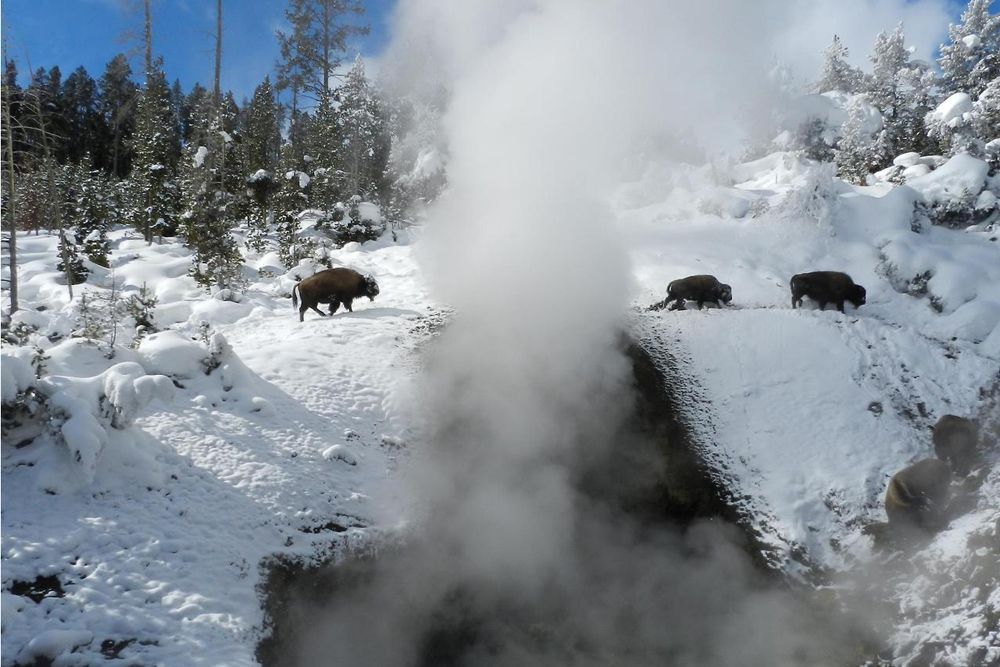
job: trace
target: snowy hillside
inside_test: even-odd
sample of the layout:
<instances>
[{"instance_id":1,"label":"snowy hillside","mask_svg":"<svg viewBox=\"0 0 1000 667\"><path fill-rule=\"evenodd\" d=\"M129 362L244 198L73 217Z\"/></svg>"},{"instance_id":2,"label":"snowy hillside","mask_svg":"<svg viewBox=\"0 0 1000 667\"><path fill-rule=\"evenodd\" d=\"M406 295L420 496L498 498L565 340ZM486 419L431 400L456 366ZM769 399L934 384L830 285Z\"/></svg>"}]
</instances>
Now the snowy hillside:
<instances>
[{"instance_id":1,"label":"snowy hillside","mask_svg":"<svg viewBox=\"0 0 1000 667\"><path fill-rule=\"evenodd\" d=\"M72 307L59 308L66 290L54 279L54 238L46 235L21 239L23 308L13 318L38 328L27 340L45 350L43 391L68 384L75 399L91 403L103 443L94 446L92 472L70 455L78 436L62 427L68 448L49 431L24 447L5 437L3 467L3 660L6 665L62 655L61 664L92 664L114 656L135 664L193 665L250 665L263 620L257 589L265 560L277 555L318 558L364 538L373 525L373 494L406 455L406 425L395 402L396 384L415 370L410 356L430 308L407 244L381 243L335 251L333 261L377 274L384 296L331 320L310 313L301 325L287 295L294 275L259 279L239 303L207 298L185 274L187 254L178 244L147 245L118 232L110 263L125 295L145 284L159 296L153 322L169 329L149 335L135 351L119 346L112 361L91 341L66 337L73 322ZM99 421L98 395L77 391L72 384L114 365L167 376L172 396L153 400L134 424L123 430ZM4 389L21 353L30 360L31 348L4 346ZM106 290L87 286L92 295ZM303 277L314 269L303 264Z\"/></svg>"},{"instance_id":2,"label":"snowy hillside","mask_svg":"<svg viewBox=\"0 0 1000 667\"><path fill-rule=\"evenodd\" d=\"M961 155L908 187L851 187L792 156L779 154L726 171L680 168L668 179L658 169L621 188L616 204L620 221L632 240L642 308L663 298L668 281L688 274L711 273L733 287L733 306L702 311L634 313L631 320L642 342L673 356L701 401L686 410L706 457L782 569L809 578L821 571L836 572L842 586L858 586L884 558L861 529L885 518L882 502L889 477L910 462L934 456L929 428L943 413L979 417L985 425L989 477L969 504L980 508L956 521L906 567L885 570L898 590L886 596L907 616L919 608L924 622L901 633L894 646L900 656L914 655L937 641L952 664L988 664L1000 658L995 632L983 624L998 608L996 595L977 596L970 582L933 601L930 591L941 582L942 568L965 568L964 576L952 572L955 587L975 569L994 587L1000 568L1000 556L994 548L975 551L983 539L993 540L1000 510L995 501L997 446L1000 442L996 398L1000 369L1000 246L993 224L955 231L936 227L911 231L915 202L961 178L986 193L1000 191L1000 183L987 180L983 164ZM868 289L867 305L846 312L790 309L788 281L792 274L819 269L844 270ZM913 581L906 574L912 566L938 573ZM923 273L924 291L906 289Z\"/></svg>"},{"instance_id":3,"label":"snowy hillside","mask_svg":"<svg viewBox=\"0 0 1000 667\"><path fill-rule=\"evenodd\" d=\"M83 289L105 295L113 279L124 296L144 285L158 297L153 320L163 331L148 335L134 351L120 345L110 361L100 345L70 335L80 318L78 300L68 305L55 266L55 238L45 235L22 237L22 310L13 316L28 346L4 346L4 395L33 384L46 393L62 388L97 434L86 458L73 460L75 434L47 429L26 447L5 439L3 499L4 664L60 655L61 664L91 664L101 654L143 664L254 664L253 649L263 630L259 593L263 564L275 556L322 559L351 544L367 543L401 517L392 500L394 471L406 466L411 424L400 392L418 367L413 351L439 320L413 255L417 244L388 238L331 252L332 262L375 274L382 289L377 300L328 319L309 312L301 325L287 297L295 278L313 272L314 264L272 275L275 260L250 254L245 272L256 276L240 302L207 297L185 274L187 252L175 242L149 246L125 232L113 234L112 271L98 272ZM849 186L789 154L722 169L660 165L620 188L612 203L631 252L639 307L625 322L644 345L676 359L685 382L705 400L684 408L706 460L737 501L739 512L770 548L769 560L798 578L833 577L849 588L884 559L861 529L884 516L881 501L889 476L913 460L933 456L927 427L942 413L986 415L1000 370L1000 247L991 228L910 230L917 189ZM998 484L993 466L974 510L957 520L916 557L930 573L916 581L894 574L888 598L909 614L938 576L996 565L995 553L979 554L976 566L964 559L965 544L987 537L1000 512L989 499ZM999 601L955 592L919 610L921 625L901 626L895 641L900 655L969 626L965 639L948 641L957 662L986 646L977 620ZM793 273L821 268L845 270L868 289L868 304L845 313L790 308L787 281ZM733 304L720 310L642 312L661 297L670 279L709 272L733 286ZM134 404L135 422L113 426L100 398L120 386L93 376L169 377L167 388ZM900 292L900 278L929 270L926 294ZM42 380L31 379L32 344L44 351Z\"/></svg>"}]
</instances>

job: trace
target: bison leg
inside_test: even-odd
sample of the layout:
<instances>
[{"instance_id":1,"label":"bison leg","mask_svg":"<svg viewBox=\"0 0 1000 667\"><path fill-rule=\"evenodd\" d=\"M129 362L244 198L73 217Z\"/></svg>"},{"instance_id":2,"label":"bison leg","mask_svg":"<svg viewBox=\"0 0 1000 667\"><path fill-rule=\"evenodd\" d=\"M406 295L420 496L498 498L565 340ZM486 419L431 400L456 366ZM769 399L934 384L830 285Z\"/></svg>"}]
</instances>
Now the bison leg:
<instances>
[{"instance_id":1,"label":"bison leg","mask_svg":"<svg viewBox=\"0 0 1000 667\"><path fill-rule=\"evenodd\" d=\"M668 310L685 310L685 301L683 298L675 297L674 303Z\"/></svg>"},{"instance_id":2,"label":"bison leg","mask_svg":"<svg viewBox=\"0 0 1000 667\"><path fill-rule=\"evenodd\" d=\"M844 301L840 301L837 303L837 307L840 312L843 313L845 312L844 307Z\"/></svg>"},{"instance_id":3,"label":"bison leg","mask_svg":"<svg viewBox=\"0 0 1000 667\"><path fill-rule=\"evenodd\" d=\"M332 317L340 306L340 301L336 299L332 299L330 304L329 313Z\"/></svg>"},{"instance_id":4,"label":"bison leg","mask_svg":"<svg viewBox=\"0 0 1000 667\"><path fill-rule=\"evenodd\" d=\"M314 303L309 305L309 307L321 316L326 317L326 313L323 312L319 309L317 304Z\"/></svg>"},{"instance_id":5,"label":"bison leg","mask_svg":"<svg viewBox=\"0 0 1000 667\"><path fill-rule=\"evenodd\" d=\"M820 301L819 304L819 308L821 311L825 310L827 303L826 301Z\"/></svg>"},{"instance_id":6,"label":"bison leg","mask_svg":"<svg viewBox=\"0 0 1000 667\"><path fill-rule=\"evenodd\" d=\"M792 295L792 301L791 299L792 308L795 309L801 304L801 297L793 292Z\"/></svg>"},{"instance_id":7,"label":"bison leg","mask_svg":"<svg viewBox=\"0 0 1000 667\"><path fill-rule=\"evenodd\" d=\"M343 303L347 311L352 312L353 312L352 305L353 299L347 298L349 299L344 299Z\"/></svg>"}]
</instances>

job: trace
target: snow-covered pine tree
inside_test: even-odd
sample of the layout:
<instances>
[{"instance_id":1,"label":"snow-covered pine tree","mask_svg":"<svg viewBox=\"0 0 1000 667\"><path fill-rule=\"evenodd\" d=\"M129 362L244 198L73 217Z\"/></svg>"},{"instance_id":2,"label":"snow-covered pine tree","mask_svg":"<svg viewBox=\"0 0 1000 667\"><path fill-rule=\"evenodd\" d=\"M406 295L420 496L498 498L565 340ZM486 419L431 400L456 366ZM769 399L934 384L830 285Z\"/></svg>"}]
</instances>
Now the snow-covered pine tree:
<instances>
[{"instance_id":1,"label":"snow-covered pine tree","mask_svg":"<svg viewBox=\"0 0 1000 667\"><path fill-rule=\"evenodd\" d=\"M990 82L1000 76L1000 15L990 15L989 7L994 0L970 0L957 25L949 25L950 44L941 45L939 62L946 93L966 92L975 100Z\"/></svg>"},{"instance_id":2,"label":"snow-covered pine tree","mask_svg":"<svg viewBox=\"0 0 1000 667\"><path fill-rule=\"evenodd\" d=\"M934 109L938 93L939 80L935 72L922 62L912 61L909 66L900 72L900 80L903 92L900 109L898 113L900 132L898 139L900 152L913 151L926 155L939 153L941 150L939 145L926 131L925 121L927 114Z\"/></svg>"},{"instance_id":3,"label":"snow-covered pine tree","mask_svg":"<svg viewBox=\"0 0 1000 667\"><path fill-rule=\"evenodd\" d=\"M289 268L294 266L302 259L309 256L313 250L310 243L303 243L299 236L299 213L307 207L309 203L307 192L310 186L309 176L297 168L296 148L287 142L282 148L282 154L276 179L278 188L272 199L273 214L277 229L278 252L282 262Z\"/></svg>"},{"instance_id":4,"label":"snow-covered pine tree","mask_svg":"<svg viewBox=\"0 0 1000 667\"><path fill-rule=\"evenodd\" d=\"M872 164L875 160L873 140L867 129L869 103L866 95L859 95L852 99L847 108L847 119L842 127L840 140L835 151L835 160L839 177L858 184L864 184L866 177L871 171Z\"/></svg>"},{"instance_id":5,"label":"snow-covered pine tree","mask_svg":"<svg viewBox=\"0 0 1000 667\"><path fill-rule=\"evenodd\" d=\"M190 143L184 149L181 162L181 177L184 211L181 217L181 229L187 244L194 254L191 272L196 281L208 288L237 289L242 286L242 258L232 233L233 222L225 209L232 203L232 197L224 190L222 172L229 143L220 127L218 118L212 118L208 112L198 115L198 121L208 126L192 130L192 136L201 138L209 145Z\"/></svg>"},{"instance_id":6,"label":"snow-covered pine tree","mask_svg":"<svg viewBox=\"0 0 1000 667\"><path fill-rule=\"evenodd\" d=\"M162 68L162 59L156 59L148 76L138 104L136 125L132 141L135 156L132 177L139 185L144 196L134 216L134 225L148 243L152 243L155 233L170 234L177 227L177 211L176 206L179 196L174 170L169 163L174 141L170 94Z\"/></svg>"},{"instance_id":7,"label":"snow-covered pine tree","mask_svg":"<svg viewBox=\"0 0 1000 667\"><path fill-rule=\"evenodd\" d=\"M321 95L320 99L308 128L307 146L308 164L307 172L311 178L310 191L310 205L325 211L330 211L343 196L345 175L340 160L342 139L340 135L340 127L332 93Z\"/></svg>"},{"instance_id":8,"label":"snow-covered pine tree","mask_svg":"<svg viewBox=\"0 0 1000 667\"><path fill-rule=\"evenodd\" d=\"M847 61L849 53L847 48L840 40L839 36L834 35L832 43L824 53L824 62L822 76L815 86L815 92L820 93L831 91L839 91L847 93L855 93L859 90L863 76L860 70L850 65Z\"/></svg>"},{"instance_id":9,"label":"snow-covered pine tree","mask_svg":"<svg viewBox=\"0 0 1000 667\"><path fill-rule=\"evenodd\" d=\"M226 213L229 200L225 192L218 188L214 169L206 147L200 146L187 148L181 164L186 162L184 179L185 207L181 222L187 246L193 250L191 274L198 283L210 289L238 289L242 287L242 257L231 232L232 225Z\"/></svg>"},{"instance_id":10,"label":"snow-covered pine tree","mask_svg":"<svg viewBox=\"0 0 1000 667\"><path fill-rule=\"evenodd\" d=\"M895 156L908 149L905 143L907 132L907 119L903 110L907 103L902 83L902 72L909 66L910 52L905 48L903 28L901 22L891 34L881 32L877 37L871 57L873 68L871 76L867 79L865 88L870 103L879 110L883 118L883 129L876 138L872 151L873 166L877 169L889 165Z\"/></svg>"},{"instance_id":11,"label":"snow-covered pine tree","mask_svg":"<svg viewBox=\"0 0 1000 667\"><path fill-rule=\"evenodd\" d=\"M390 144L386 130L386 124L381 112L379 102L367 79L363 61L359 55L345 78L344 83L336 89L335 96L339 103L336 115L340 140L340 163L346 175L346 193L351 196L360 195L364 198L373 199L380 190L388 158Z\"/></svg>"},{"instance_id":12,"label":"snow-covered pine tree","mask_svg":"<svg viewBox=\"0 0 1000 667\"><path fill-rule=\"evenodd\" d=\"M69 203L66 219L76 230L85 253L90 261L101 266L109 267L110 245L107 234L109 230L109 184L103 171L94 169L88 154L78 165L66 165L64 169L69 179Z\"/></svg>"},{"instance_id":13,"label":"snow-covered pine tree","mask_svg":"<svg viewBox=\"0 0 1000 667\"><path fill-rule=\"evenodd\" d=\"M89 269L84 265L77 233L71 228L63 228L59 238L58 251L59 260L56 267L59 271L63 272L72 285L83 283L89 274Z\"/></svg>"}]
</instances>

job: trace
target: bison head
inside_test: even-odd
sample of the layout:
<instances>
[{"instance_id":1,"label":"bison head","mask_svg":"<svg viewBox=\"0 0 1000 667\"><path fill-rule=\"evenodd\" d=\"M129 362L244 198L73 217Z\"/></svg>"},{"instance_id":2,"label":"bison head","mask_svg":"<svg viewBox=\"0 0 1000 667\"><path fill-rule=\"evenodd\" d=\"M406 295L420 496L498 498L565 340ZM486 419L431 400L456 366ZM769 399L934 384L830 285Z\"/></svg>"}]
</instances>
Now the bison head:
<instances>
[{"instance_id":1,"label":"bison head","mask_svg":"<svg viewBox=\"0 0 1000 667\"><path fill-rule=\"evenodd\" d=\"M849 298L856 308L866 303L866 292L865 288L859 285L854 285L851 291Z\"/></svg>"},{"instance_id":2,"label":"bison head","mask_svg":"<svg viewBox=\"0 0 1000 667\"><path fill-rule=\"evenodd\" d=\"M721 301L728 304L732 301L732 290L730 285L726 284L720 284L719 291L719 297Z\"/></svg>"},{"instance_id":3,"label":"bison head","mask_svg":"<svg viewBox=\"0 0 1000 667\"><path fill-rule=\"evenodd\" d=\"M364 275L364 294L372 301L380 292L378 285L373 276L369 275Z\"/></svg>"}]
</instances>

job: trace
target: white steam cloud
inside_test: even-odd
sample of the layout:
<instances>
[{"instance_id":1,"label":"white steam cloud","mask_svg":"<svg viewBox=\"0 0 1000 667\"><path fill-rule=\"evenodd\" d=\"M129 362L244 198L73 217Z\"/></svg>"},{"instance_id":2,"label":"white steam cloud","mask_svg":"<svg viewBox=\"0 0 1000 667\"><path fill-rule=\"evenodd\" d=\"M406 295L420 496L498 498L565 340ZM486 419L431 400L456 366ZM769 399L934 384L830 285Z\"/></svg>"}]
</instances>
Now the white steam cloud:
<instances>
[{"instance_id":1,"label":"white steam cloud","mask_svg":"<svg viewBox=\"0 0 1000 667\"><path fill-rule=\"evenodd\" d=\"M769 591L725 530L701 526L684 535L644 526L581 491L581 479L602 465L607 476L638 474L635 466L615 469L622 451L643 446L625 424L632 398L629 362L621 352L620 331L631 283L628 255L605 202L637 156L668 149L682 136L716 148L754 119L746 110L766 108L767 70L798 13L814 3L635 0L540 0L486 1L402 0L397 11L394 40L382 72L394 86L450 92L444 127L448 153L449 189L429 213L421 260L439 299L454 306L456 315L430 353L420 395L432 428L410 480L411 502L423 512L414 522L414 540L399 553L384 556L367 585L339 592L319 614L318 629L301 649L301 664L434 665L433 628L443 625L466 630L466 644L436 664L512 665L623 664L733 665L832 664L840 655L843 627L818 625L814 614L793 595ZM833 33L809 45L819 50Z\"/></svg>"}]
</instances>

